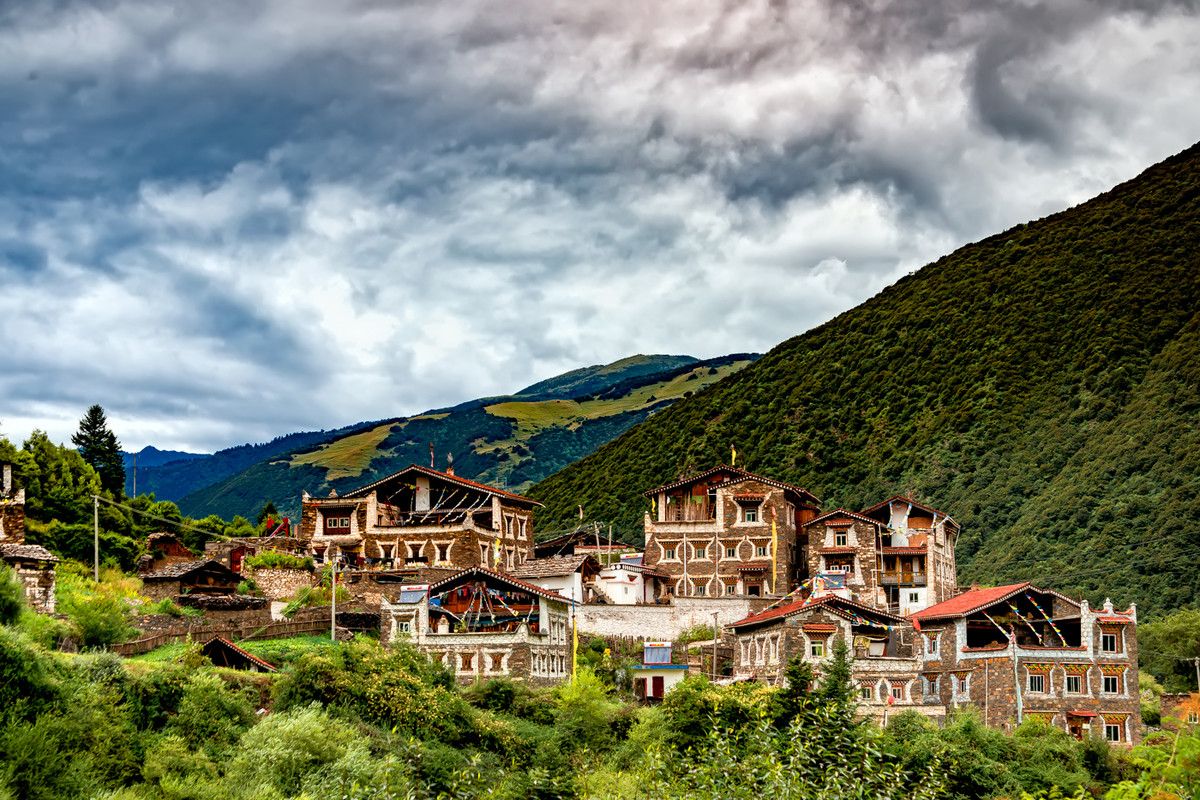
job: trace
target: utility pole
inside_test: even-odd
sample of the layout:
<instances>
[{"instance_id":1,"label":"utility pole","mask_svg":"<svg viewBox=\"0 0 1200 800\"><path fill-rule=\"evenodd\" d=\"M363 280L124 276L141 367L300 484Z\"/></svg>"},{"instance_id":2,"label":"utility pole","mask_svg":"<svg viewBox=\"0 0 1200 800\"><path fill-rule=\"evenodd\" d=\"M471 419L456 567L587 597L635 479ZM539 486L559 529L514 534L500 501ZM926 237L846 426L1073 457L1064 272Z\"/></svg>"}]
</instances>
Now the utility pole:
<instances>
[{"instance_id":1,"label":"utility pole","mask_svg":"<svg viewBox=\"0 0 1200 800\"><path fill-rule=\"evenodd\" d=\"M137 487L137 453L133 453L133 480L132 484L133 492L133 497L136 498L137 494L136 485Z\"/></svg>"},{"instance_id":2,"label":"utility pole","mask_svg":"<svg viewBox=\"0 0 1200 800\"><path fill-rule=\"evenodd\" d=\"M1200 657L1193 658L1196 669L1197 674L1198 692L1200 692Z\"/></svg>"},{"instance_id":3,"label":"utility pole","mask_svg":"<svg viewBox=\"0 0 1200 800\"><path fill-rule=\"evenodd\" d=\"M99 497L94 495L93 497L94 505L94 579L98 584L99 580L99 541L98 537L99 531L98 513Z\"/></svg>"}]
</instances>

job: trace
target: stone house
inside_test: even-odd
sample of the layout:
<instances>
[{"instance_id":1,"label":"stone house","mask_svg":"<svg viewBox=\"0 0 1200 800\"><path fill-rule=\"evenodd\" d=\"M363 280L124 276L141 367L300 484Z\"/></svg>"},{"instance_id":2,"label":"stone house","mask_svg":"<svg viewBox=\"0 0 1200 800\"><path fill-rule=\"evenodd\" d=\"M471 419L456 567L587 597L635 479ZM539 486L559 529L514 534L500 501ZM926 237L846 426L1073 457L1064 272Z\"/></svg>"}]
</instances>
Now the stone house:
<instances>
[{"instance_id":1,"label":"stone house","mask_svg":"<svg viewBox=\"0 0 1200 800\"><path fill-rule=\"evenodd\" d=\"M55 565L60 560L41 545L25 544L25 489L14 484L12 464L4 462L0 464L0 558L12 568L24 587L25 594L32 608L39 613L54 613L56 606L55 592L56 580Z\"/></svg>"},{"instance_id":2,"label":"stone house","mask_svg":"<svg viewBox=\"0 0 1200 800\"><path fill-rule=\"evenodd\" d=\"M805 489L724 465L647 491L643 495L651 499L653 510L644 516L645 542L644 565L669 577L665 592L677 596L762 596L787 594L797 582L798 571L803 565L797 545L797 532L803 523L818 516L820 500Z\"/></svg>"},{"instance_id":3,"label":"stone house","mask_svg":"<svg viewBox=\"0 0 1200 800\"><path fill-rule=\"evenodd\" d=\"M585 554L533 559L507 570L507 574L561 595L576 603L582 603L594 600L598 592L595 583L595 579L600 570L600 565L591 555Z\"/></svg>"},{"instance_id":4,"label":"stone house","mask_svg":"<svg viewBox=\"0 0 1200 800\"><path fill-rule=\"evenodd\" d=\"M457 569L482 566L494 569L511 569L532 557L533 539L531 515L538 501L456 476L451 469L445 473L412 464L403 470L340 495L332 491L328 497L315 498L304 492L299 535L319 562L334 552L352 567L376 569L439 567Z\"/></svg>"},{"instance_id":5,"label":"stone house","mask_svg":"<svg viewBox=\"0 0 1200 800\"><path fill-rule=\"evenodd\" d=\"M1160 702L1162 725L1174 729L1184 729L1192 731L1200 731L1200 691L1191 693L1165 693L1160 696Z\"/></svg>"},{"instance_id":6,"label":"stone house","mask_svg":"<svg viewBox=\"0 0 1200 800\"><path fill-rule=\"evenodd\" d=\"M25 489L14 484L12 463L0 462L0 544L23 544L25 539Z\"/></svg>"},{"instance_id":7,"label":"stone house","mask_svg":"<svg viewBox=\"0 0 1200 800\"><path fill-rule=\"evenodd\" d=\"M148 536L146 552L139 558L137 565L137 572L142 573L153 572L169 565L196 561L197 555L179 541L177 536L171 532L159 531Z\"/></svg>"},{"instance_id":8,"label":"stone house","mask_svg":"<svg viewBox=\"0 0 1200 800\"><path fill-rule=\"evenodd\" d=\"M740 678L752 678L777 686L784 680L784 671L789 661L798 655L811 664L818 679L832 655L837 641L844 642L853 656L852 675L859 692L859 714L881 720L888 714L911 709L935 719L944 718L944 708L929 706L924 691L912 628L904 619L866 604L830 594L821 597L798 600L759 612L727 626L734 639L734 676Z\"/></svg>"},{"instance_id":9,"label":"stone house","mask_svg":"<svg viewBox=\"0 0 1200 800\"><path fill-rule=\"evenodd\" d=\"M226 540L212 541L205 543L205 558L219 561L236 572L242 573L245 560L258 554L272 552L304 556L309 556L309 543L297 537L276 534L262 537L237 537Z\"/></svg>"},{"instance_id":10,"label":"stone house","mask_svg":"<svg viewBox=\"0 0 1200 800\"><path fill-rule=\"evenodd\" d=\"M35 611L48 614L54 613L56 608L55 590L56 582L55 565L60 559L40 545L17 543L0 543L0 558L12 568L23 586L27 600Z\"/></svg>"},{"instance_id":11,"label":"stone house","mask_svg":"<svg viewBox=\"0 0 1200 800\"><path fill-rule=\"evenodd\" d=\"M242 577L216 560L197 559L192 561L171 564L156 570L138 575L143 583L143 593L154 601L185 594L234 595Z\"/></svg>"},{"instance_id":12,"label":"stone house","mask_svg":"<svg viewBox=\"0 0 1200 800\"><path fill-rule=\"evenodd\" d=\"M970 703L978 708L989 726L1008 726L1035 717L1081 738L1089 727L1113 744L1136 745L1141 739L1135 607L1119 613L1108 600L1102 609L1093 610L1085 599L1078 601L1027 582L1000 587L972 589L910 616L918 632L921 680L929 702L947 709Z\"/></svg>"},{"instance_id":13,"label":"stone house","mask_svg":"<svg viewBox=\"0 0 1200 800\"><path fill-rule=\"evenodd\" d=\"M434 660L450 668L460 683L504 676L534 685L554 685L571 677L571 603L559 594L488 568L473 567L430 585L402 586L380 602L380 640L385 644L407 641Z\"/></svg>"},{"instance_id":14,"label":"stone house","mask_svg":"<svg viewBox=\"0 0 1200 800\"><path fill-rule=\"evenodd\" d=\"M860 601L898 614L907 615L954 596L957 591L954 549L960 530L956 522L946 514L907 498L897 496L859 512L836 509L802 523L801 548L806 563L805 576L842 572L848 587Z\"/></svg>"}]
</instances>

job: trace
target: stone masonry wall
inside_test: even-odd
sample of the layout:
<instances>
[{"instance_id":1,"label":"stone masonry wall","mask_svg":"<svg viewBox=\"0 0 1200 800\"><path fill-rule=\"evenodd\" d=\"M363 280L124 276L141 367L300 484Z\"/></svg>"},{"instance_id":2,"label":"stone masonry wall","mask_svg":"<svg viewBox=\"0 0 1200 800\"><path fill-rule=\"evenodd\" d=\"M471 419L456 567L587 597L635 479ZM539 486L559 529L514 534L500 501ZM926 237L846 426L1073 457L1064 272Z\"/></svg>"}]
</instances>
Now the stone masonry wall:
<instances>
[{"instance_id":1,"label":"stone masonry wall","mask_svg":"<svg viewBox=\"0 0 1200 800\"><path fill-rule=\"evenodd\" d=\"M314 574L311 570L271 568L254 570L252 576L254 581L262 595L268 599L282 601L289 600L302 588L314 585L316 579Z\"/></svg>"}]
</instances>

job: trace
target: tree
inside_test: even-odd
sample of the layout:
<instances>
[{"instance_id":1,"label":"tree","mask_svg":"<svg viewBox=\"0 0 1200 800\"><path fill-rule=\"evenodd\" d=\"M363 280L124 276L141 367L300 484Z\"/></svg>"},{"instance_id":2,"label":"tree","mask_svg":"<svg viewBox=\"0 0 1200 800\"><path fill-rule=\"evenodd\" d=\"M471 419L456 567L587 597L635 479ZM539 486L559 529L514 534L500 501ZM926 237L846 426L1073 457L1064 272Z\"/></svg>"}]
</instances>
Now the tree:
<instances>
[{"instance_id":1,"label":"tree","mask_svg":"<svg viewBox=\"0 0 1200 800\"><path fill-rule=\"evenodd\" d=\"M840 710L853 710L856 700L852 682L851 661L848 647L842 639L838 639L833 651L833 657L824 673L816 694L820 700Z\"/></svg>"},{"instance_id":2,"label":"tree","mask_svg":"<svg viewBox=\"0 0 1200 800\"><path fill-rule=\"evenodd\" d=\"M72 442L83 459L95 468L100 475L102 487L107 491L118 497L124 495L125 471L121 446L114 433L108 429L105 412L101 406L97 404L90 407L84 417L80 420L79 431L72 436Z\"/></svg>"},{"instance_id":3,"label":"tree","mask_svg":"<svg viewBox=\"0 0 1200 800\"><path fill-rule=\"evenodd\" d=\"M265 521L275 521L279 519L280 515L273 501L268 500L266 504L261 509L256 519L256 526L262 527Z\"/></svg>"},{"instance_id":4,"label":"tree","mask_svg":"<svg viewBox=\"0 0 1200 800\"><path fill-rule=\"evenodd\" d=\"M785 668L786 686L778 693L778 713L775 724L781 729L786 729L796 718L803 718L804 714L813 708L813 702L811 691L814 675L811 666L805 661L803 652L799 652L790 660Z\"/></svg>"}]
</instances>

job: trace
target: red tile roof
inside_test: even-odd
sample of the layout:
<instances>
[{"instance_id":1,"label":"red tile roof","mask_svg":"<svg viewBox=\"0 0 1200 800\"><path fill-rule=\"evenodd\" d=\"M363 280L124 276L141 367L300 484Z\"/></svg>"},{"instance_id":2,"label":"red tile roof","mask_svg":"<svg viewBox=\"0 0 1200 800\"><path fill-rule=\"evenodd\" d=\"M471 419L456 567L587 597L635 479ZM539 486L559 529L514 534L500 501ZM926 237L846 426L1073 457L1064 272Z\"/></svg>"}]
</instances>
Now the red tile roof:
<instances>
[{"instance_id":1,"label":"red tile roof","mask_svg":"<svg viewBox=\"0 0 1200 800\"><path fill-rule=\"evenodd\" d=\"M1113 624L1133 624L1133 619L1129 616L1105 616L1101 617L1097 617L1096 621L1100 623Z\"/></svg>"},{"instance_id":2,"label":"red tile roof","mask_svg":"<svg viewBox=\"0 0 1200 800\"><path fill-rule=\"evenodd\" d=\"M971 590L912 614L911 618L921 621L954 617L965 616L995 604L1009 599L1027 589L1036 588L1028 582L997 587Z\"/></svg>"}]
</instances>

